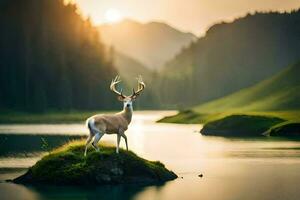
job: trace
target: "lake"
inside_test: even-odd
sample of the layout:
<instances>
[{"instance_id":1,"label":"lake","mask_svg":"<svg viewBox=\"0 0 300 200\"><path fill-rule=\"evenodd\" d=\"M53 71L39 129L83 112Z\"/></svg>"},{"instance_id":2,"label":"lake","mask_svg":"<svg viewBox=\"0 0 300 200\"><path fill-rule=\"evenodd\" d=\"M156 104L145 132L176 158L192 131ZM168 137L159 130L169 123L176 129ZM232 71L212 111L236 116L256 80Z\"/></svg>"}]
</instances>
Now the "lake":
<instances>
[{"instance_id":1,"label":"lake","mask_svg":"<svg viewBox=\"0 0 300 200\"><path fill-rule=\"evenodd\" d=\"M133 120L126 134L128 138L129 149L147 159L161 161L178 175L178 179L156 186L130 185L75 187L36 186L25 186L5 182L6 179L13 179L21 174L38 160L47 151L70 140L81 138L85 138L88 132L83 123L73 124L9 125L0 125L0 200L13 199L31 200L58 199L108 199L112 200L117 199L151 200L156 199L162 200L203 199L213 200L218 199L226 200L281 199L300 199L300 141L268 138L249 138L245 139L202 136L199 131L203 125L187 125L154 123L163 116L175 113L171 111L140 111L135 113ZM116 135L105 135L101 141L112 143L116 142ZM123 139L121 142L123 149L125 146ZM203 177L198 176L203 173Z\"/></svg>"}]
</instances>

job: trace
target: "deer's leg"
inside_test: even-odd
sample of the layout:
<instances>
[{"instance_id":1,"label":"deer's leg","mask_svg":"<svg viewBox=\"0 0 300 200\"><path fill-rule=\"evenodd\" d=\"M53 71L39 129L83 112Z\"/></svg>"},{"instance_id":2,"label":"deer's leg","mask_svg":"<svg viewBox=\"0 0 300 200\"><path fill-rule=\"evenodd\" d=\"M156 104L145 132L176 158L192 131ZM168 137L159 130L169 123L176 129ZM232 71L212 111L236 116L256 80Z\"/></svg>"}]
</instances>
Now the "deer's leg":
<instances>
[{"instance_id":1,"label":"deer's leg","mask_svg":"<svg viewBox=\"0 0 300 200\"><path fill-rule=\"evenodd\" d=\"M84 156L86 156L88 147L93 137L94 136L90 133L86 141L85 149Z\"/></svg>"},{"instance_id":2,"label":"deer's leg","mask_svg":"<svg viewBox=\"0 0 300 200\"><path fill-rule=\"evenodd\" d=\"M96 133L93 143L92 142L92 146L96 149L94 150L99 151L99 147L97 145L99 141L104 134L105 133L99 132Z\"/></svg>"},{"instance_id":3,"label":"deer's leg","mask_svg":"<svg viewBox=\"0 0 300 200\"><path fill-rule=\"evenodd\" d=\"M126 137L125 132L121 132L121 136L124 138L126 145L126 149L128 152L128 148L127 135Z\"/></svg>"},{"instance_id":4,"label":"deer's leg","mask_svg":"<svg viewBox=\"0 0 300 200\"><path fill-rule=\"evenodd\" d=\"M119 152L119 147L121 136L118 132L117 137L117 139L116 150L117 155Z\"/></svg>"}]
</instances>

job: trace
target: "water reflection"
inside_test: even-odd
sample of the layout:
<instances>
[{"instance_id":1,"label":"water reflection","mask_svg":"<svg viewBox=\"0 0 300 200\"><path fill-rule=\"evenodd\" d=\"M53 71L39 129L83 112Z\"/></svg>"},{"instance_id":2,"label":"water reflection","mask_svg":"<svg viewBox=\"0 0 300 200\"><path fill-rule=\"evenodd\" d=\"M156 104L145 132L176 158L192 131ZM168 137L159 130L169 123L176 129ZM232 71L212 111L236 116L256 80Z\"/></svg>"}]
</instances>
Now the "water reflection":
<instances>
[{"instance_id":1,"label":"water reflection","mask_svg":"<svg viewBox=\"0 0 300 200\"><path fill-rule=\"evenodd\" d=\"M23 135L15 134L0 134L0 157L5 156L9 156L9 155L29 157L35 152L38 152L50 150L59 146L67 142L72 140L81 138L81 136L55 135L37 135L27 134L29 135L21 134Z\"/></svg>"},{"instance_id":2,"label":"water reflection","mask_svg":"<svg viewBox=\"0 0 300 200\"><path fill-rule=\"evenodd\" d=\"M0 188L1 194L1 199L30 200L34 199L35 200L61 199L68 199L77 200L87 199L116 200L120 200L141 199L139 198L147 199L146 196L149 196L149 199L152 199L154 193L159 193L164 184L154 186L136 185L119 185L97 186L80 187L72 186L26 186L10 183L0 183ZM15 173L10 175L16 175ZM24 172L19 172L20 174ZM142 196L139 195L142 194Z\"/></svg>"}]
</instances>

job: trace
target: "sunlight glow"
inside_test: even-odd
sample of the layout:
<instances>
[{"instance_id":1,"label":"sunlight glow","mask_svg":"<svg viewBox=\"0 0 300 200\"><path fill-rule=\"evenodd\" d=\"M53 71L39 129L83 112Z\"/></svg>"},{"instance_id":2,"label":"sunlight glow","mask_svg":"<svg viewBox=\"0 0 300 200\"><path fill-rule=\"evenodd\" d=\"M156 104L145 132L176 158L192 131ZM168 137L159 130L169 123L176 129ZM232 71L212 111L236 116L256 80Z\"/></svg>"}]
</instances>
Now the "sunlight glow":
<instances>
[{"instance_id":1,"label":"sunlight glow","mask_svg":"<svg viewBox=\"0 0 300 200\"><path fill-rule=\"evenodd\" d=\"M122 19L121 12L120 14L119 10L111 8L112 9L108 9L105 13L105 18L108 23L114 23L120 21Z\"/></svg>"}]
</instances>

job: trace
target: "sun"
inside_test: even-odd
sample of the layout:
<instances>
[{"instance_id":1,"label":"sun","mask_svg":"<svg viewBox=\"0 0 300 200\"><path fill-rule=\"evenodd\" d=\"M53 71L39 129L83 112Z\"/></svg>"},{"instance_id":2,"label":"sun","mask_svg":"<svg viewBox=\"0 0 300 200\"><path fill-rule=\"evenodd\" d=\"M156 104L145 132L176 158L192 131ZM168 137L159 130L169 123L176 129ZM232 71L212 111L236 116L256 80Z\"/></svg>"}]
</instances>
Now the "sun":
<instances>
[{"instance_id":1,"label":"sun","mask_svg":"<svg viewBox=\"0 0 300 200\"><path fill-rule=\"evenodd\" d=\"M112 23L120 21L122 18L120 11L116 9L110 8L112 9L108 9L105 13L105 18L106 22Z\"/></svg>"}]
</instances>

